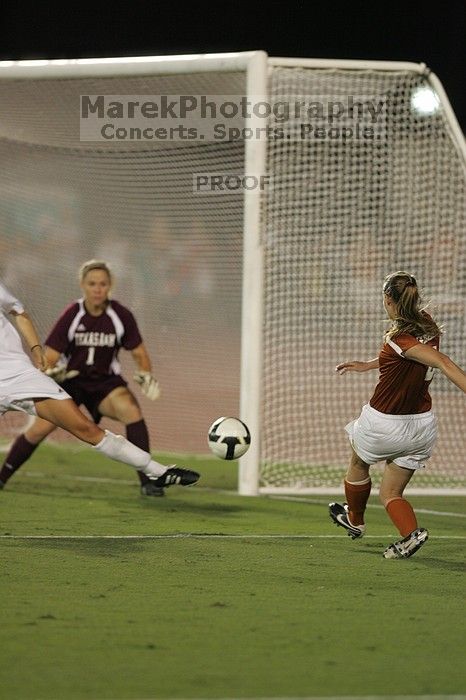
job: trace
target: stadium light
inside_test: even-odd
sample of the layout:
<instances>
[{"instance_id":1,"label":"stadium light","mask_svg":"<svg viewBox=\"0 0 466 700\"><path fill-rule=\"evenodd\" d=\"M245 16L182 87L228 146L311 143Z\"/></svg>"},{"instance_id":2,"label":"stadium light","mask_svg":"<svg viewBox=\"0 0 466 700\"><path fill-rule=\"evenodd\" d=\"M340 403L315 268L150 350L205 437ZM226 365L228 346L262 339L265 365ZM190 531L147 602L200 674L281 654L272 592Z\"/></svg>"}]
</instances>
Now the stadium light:
<instances>
[{"instance_id":1,"label":"stadium light","mask_svg":"<svg viewBox=\"0 0 466 700\"><path fill-rule=\"evenodd\" d=\"M422 86L414 90L411 96L411 108L418 114L424 116L429 116L434 114L440 109L440 101L436 93L430 87Z\"/></svg>"}]
</instances>

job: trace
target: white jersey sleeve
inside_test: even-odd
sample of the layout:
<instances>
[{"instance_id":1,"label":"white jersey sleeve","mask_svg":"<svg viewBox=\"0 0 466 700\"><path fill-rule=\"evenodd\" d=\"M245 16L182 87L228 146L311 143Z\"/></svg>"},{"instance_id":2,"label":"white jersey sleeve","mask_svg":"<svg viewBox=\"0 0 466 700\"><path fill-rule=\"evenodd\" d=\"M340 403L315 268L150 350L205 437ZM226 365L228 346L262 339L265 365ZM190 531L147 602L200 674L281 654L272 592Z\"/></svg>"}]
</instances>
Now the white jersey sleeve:
<instances>
[{"instance_id":1,"label":"white jersey sleeve","mask_svg":"<svg viewBox=\"0 0 466 700\"><path fill-rule=\"evenodd\" d=\"M5 314L10 313L14 311L17 313L24 313L24 308L20 301L15 297L9 291L5 286L0 283L0 307L1 311Z\"/></svg>"},{"instance_id":2,"label":"white jersey sleeve","mask_svg":"<svg viewBox=\"0 0 466 700\"><path fill-rule=\"evenodd\" d=\"M8 316L12 311L18 313L24 313L24 306L0 283L0 398L9 395L8 383L15 377L20 376L23 372L33 370L34 368L28 356L24 351L21 339L19 334Z\"/></svg>"}]
</instances>

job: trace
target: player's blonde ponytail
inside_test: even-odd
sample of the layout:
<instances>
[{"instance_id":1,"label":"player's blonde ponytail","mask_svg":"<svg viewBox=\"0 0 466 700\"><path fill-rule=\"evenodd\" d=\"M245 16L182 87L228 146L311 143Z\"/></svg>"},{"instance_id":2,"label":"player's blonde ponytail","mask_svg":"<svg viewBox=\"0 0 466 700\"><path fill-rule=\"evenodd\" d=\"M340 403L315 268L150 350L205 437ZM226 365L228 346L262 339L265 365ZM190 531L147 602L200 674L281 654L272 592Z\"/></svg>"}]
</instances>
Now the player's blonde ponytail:
<instances>
[{"instance_id":1,"label":"player's blonde ponytail","mask_svg":"<svg viewBox=\"0 0 466 700\"><path fill-rule=\"evenodd\" d=\"M432 338L441 334L442 330L421 305L422 302L416 280L412 275L403 271L398 271L389 275L385 279L383 287L384 293L390 296L396 305L397 314L386 334L386 340L402 333L406 333L421 338Z\"/></svg>"}]
</instances>

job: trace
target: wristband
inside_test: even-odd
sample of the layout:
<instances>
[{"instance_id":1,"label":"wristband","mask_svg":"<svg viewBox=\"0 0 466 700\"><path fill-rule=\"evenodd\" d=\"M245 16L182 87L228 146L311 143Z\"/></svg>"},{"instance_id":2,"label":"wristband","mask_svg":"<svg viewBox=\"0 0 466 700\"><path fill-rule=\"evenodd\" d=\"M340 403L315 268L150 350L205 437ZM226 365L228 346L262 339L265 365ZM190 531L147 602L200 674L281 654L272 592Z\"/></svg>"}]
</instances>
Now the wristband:
<instances>
[{"instance_id":1,"label":"wristband","mask_svg":"<svg viewBox=\"0 0 466 700\"><path fill-rule=\"evenodd\" d=\"M39 344L35 344L37 345L33 345L30 349L31 352L35 347L41 347L39 348L43 347Z\"/></svg>"}]
</instances>

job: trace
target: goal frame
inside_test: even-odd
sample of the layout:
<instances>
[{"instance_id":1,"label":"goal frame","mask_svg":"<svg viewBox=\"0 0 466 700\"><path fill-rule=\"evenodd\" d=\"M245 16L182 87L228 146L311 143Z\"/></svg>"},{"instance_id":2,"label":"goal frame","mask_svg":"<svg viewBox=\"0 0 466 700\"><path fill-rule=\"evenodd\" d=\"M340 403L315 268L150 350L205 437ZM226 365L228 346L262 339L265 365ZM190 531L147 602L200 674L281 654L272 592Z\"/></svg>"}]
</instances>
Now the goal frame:
<instances>
[{"instance_id":1,"label":"goal frame","mask_svg":"<svg viewBox=\"0 0 466 700\"><path fill-rule=\"evenodd\" d=\"M244 71L246 76L247 95L267 99L268 67L286 67L349 70L410 71L424 76L439 98L452 141L466 169L466 142L448 98L438 77L423 63L404 62L271 57L263 50L241 52L185 55L38 60L0 61L0 80L79 78L156 75L215 71L220 72ZM250 449L239 461L238 490L241 495L255 496L261 494L291 494L300 495L324 493L341 493L341 489L322 487L303 489L260 487L262 340L263 306L263 270L264 254L261 236L261 192L253 189L244 192L243 239L243 260L240 395L239 416L249 427L252 437ZM266 173L266 140L245 140L245 174L260 177ZM411 493L466 494L466 489L412 489ZM263 124L259 118L253 115L245 121L245 126L253 129Z\"/></svg>"}]
</instances>

